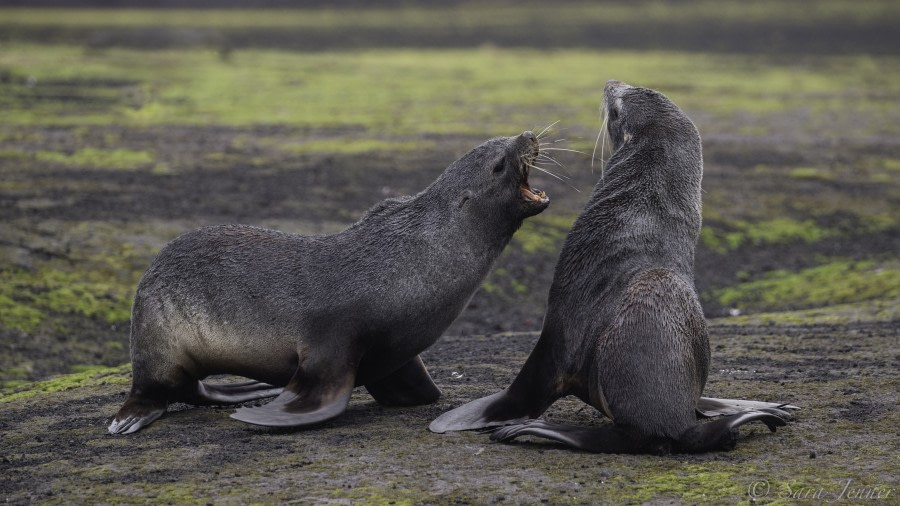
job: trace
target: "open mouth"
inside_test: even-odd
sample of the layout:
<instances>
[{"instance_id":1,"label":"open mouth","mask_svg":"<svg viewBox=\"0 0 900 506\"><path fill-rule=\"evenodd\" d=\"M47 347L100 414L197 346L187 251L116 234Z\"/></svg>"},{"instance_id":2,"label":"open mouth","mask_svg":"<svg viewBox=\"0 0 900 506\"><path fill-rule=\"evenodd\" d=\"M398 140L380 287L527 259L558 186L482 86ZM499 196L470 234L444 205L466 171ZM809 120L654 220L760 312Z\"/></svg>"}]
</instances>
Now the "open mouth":
<instances>
[{"instance_id":1,"label":"open mouth","mask_svg":"<svg viewBox=\"0 0 900 506\"><path fill-rule=\"evenodd\" d=\"M522 197L527 201L538 203L545 203L549 201L549 199L545 192L531 187L528 182L529 167L534 164L534 161L537 156L537 148L535 145L534 150L531 154L522 157L522 173L521 171L522 178L519 186L519 190Z\"/></svg>"}]
</instances>

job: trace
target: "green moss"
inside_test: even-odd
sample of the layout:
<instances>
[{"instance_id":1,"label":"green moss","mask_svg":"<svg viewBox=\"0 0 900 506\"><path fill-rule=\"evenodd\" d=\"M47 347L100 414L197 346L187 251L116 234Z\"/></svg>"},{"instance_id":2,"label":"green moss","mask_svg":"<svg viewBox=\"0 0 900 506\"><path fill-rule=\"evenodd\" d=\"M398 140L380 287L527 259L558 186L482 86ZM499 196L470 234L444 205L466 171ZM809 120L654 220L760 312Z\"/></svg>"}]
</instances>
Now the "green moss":
<instances>
[{"instance_id":1,"label":"green moss","mask_svg":"<svg viewBox=\"0 0 900 506\"><path fill-rule=\"evenodd\" d=\"M799 167L790 170L788 173L789 177L800 180L809 180L832 181L835 179L834 175L825 169L813 167Z\"/></svg>"},{"instance_id":2,"label":"green moss","mask_svg":"<svg viewBox=\"0 0 900 506\"><path fill-rule=\"evenodd\" d=\"M126 288L99 272L75 274L45 268L34 271L16 269L0 272L0 326L25 332L32 332L52 313L70 314L99 319L108 323L119 323L128 321L130 317L131 288Z\"/></svg>"},{"instance_id":3,"label":"green moss","mask_svg":"<svg viewBox=\"0 0 900 506\"><path fill-rule=\"evenodd\" d=\"M40 310L16 301L6 294L0 293L0 325L6 328L17 330L24 332L31 332L41 323L43 314ZM0 287L0 291L4 289Z\"/></svg>"},{"instance_id":4,"label":"green moss","mask_svg":"<svg viewBox=\"0 0 900 506\"><path fill-rule=\"evenodd\" d=\"M621 483L628 500L641 502L668 497L690 503L706 503L726 497L740 497L746 494L747 486L741 482L743 474L732 466L725 464L710 463L710 464L678 466L675 470L664 466L648 471L640 470L629 478L615 478L611 481L617 484Z\"/></svg>"},{"instance_id":5,"label":"green moss","mask_svg":"<svg viewBox=\"0 0 900 506\"><path fill-rule=\"evenodd\" d=\"M831 305L811 309L790 311L768 312L714 319L710 320L710 324L767 325L800 325L829 324L833 325L860 322L888 322L900 319L900 299L887 298L855 303Z\"/></svg>"},{"instance_id":6,"label":"green moss","mask_svg":"<svg viewBox=\"0 0 900 506\"><path fill-rule=\"evenodd\" d=\"M85 126L114 123L129 126L184 124L212 124L245 125L278 123L306 127L349 127L385 135L417 135L424 133L509 134L564 118L565 125L599 125L596 110L601 97L596 69L626 81L649 84L666 92L687 111L700 110L716 116L788 114L799 111L827 119L846 110L846 102L835 98L879 87L879 93L893 93L895 83L879 78L897 71L900 62L888 57L821 57L788 64L770 63L762 67L754 56L655 51L617 51L502 49L487 47L471 50L378 49L349 52L287 52L271 50L235 50L226 62L214 51L203 49L144 51L121 49L87 52L78 47L4 43L0 52L0 66L17 75L35 76L37 84L31 89L18 80L0 84L0 103L8 125L42 125L52 116L56 124ZM66 88L85 94L105 93L102 101L57 100L52 92L38 100L22 100L24 96L42 93L44 82L66 82ZM883 117L880 101L856 105L875 120ZM844 135L837 122L822 120L820 130ZM593 141L576 134L572 147L593 148ZM896 125L885 118L881 135L896 133ZM96 87L97 82L138 82L120 87ZM164 14L168 22L178 24L182 11ZM369 150L374 147L363 143L352 149ZM142 164L148 155L131 154Z\"/></svg>"},{"instance_id":7,"label":"green moss","mask_svg":"<svg viewBox=\"0 0 900 506\"><path fill-rule=\"evenodd\" d=\"M286 151L299 154L312 153L345 154L358 154L374 152L398 152L422 150L427 150L435 145L430 141L392 141L377 139L354 139L338 138L336 139L319 139L301 143L282 146L281 148Z\"/></svg>"},{"instance_id":8,"label":"green moss","mask_svg":"<svg viewBox=\"0 0 900 506\"><path fill-rule=\"evenodd\" d=\"M80 372L55 377L48 380L29 384L11 391L0 393L0 403L6 403L14 401L20 401L44 394L75 388L97 385L103 382L107 384L113 383L118 384L127 384L131 381L127 375L131 369L130 363L118 367L88 366L83 366Z\"/></svg>"},{"instance_id":9,"label":"green moss","mask_svg":"<svg viewBox=\"0 0 900 506\"><path fill-rule=\"evenodd\" d=\"M146 166L154 162L155 157L151 152L125 149L117 149L107 150L92 148L82 148L71 154L42 151L35 154L36 160L51 162L73 167L100 169L115 169L128 170Z\"/></svg>"},{"instance_id":10,"label":"green moss","mask_svg":"<svg viewBox=\"0 0 900 506\"><path fill-rule=\"evenodd\" d=\"M779 244L797 241L811 243L839 233L836 231L820 227L812 220L798 221L786 218L776 218L769 220L754 222L736 221L728 222L726 226L732 230L725 230L714 225L706 225L701 229L700 240L703 245L713 251L723 254L747 245L758 246L768 244Z\"/></svg>"},{"instance_id":11,"label":"green moss","mask_svg":"<svg viewBox=\"0 0 900 506\"><path fill-rule=\"evenodd\" d=\"M526 221L513 237L512 242L524 252L530 254L554 252L560 248L575 218L573 215L546 215L541 214Z\"/></svg>"},{"instance_id":12,"label":"green moss","mask_svg":"<svg viewBox=\"0 0 900 506\"><path fill-rule=\"evenodd\" d=\"M399 488L396 484L387 483L379 487L371 486L354 487L334 490L330 496L336 500L349 500L353 502L361 502L367 504L384 506L389 505L397 505L402 506L406 505L419 504L424 500L430 497L426 494L417 494L405 488Z\"/></svg>"},{"instance_id":13,"label":"green moss","mask_svg":"<svg viewBox=\"0 0 900 506\"><path fill-rule=\"evenodd\" d=\"M735 286L716 291L714 297L722 306L758 311L780 308L795 308L831 305L877 299L894 299L900 296L900 266L896 262L880 263L873 261L860 261L840 260L796 272L779 270L768 273L763 279L745 282Z\"/></svg>"}]
</instances>

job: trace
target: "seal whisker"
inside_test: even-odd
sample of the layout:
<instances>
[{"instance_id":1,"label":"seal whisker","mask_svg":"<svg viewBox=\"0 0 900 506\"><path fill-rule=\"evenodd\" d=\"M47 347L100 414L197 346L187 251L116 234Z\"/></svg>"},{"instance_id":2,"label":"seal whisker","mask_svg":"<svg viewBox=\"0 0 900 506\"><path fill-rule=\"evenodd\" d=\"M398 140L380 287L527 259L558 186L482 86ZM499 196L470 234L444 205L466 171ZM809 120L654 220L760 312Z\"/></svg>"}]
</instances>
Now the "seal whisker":
<instances>
[{"instance_id":1,"label":"seal whisker","mask_svg":"<svg viewBox=\"0 0 900 506\"><path fill-rule=\"evenodd\" d=\"M548 155L543 153L542 153L538 155L538 158L541 159L549 161L557 165L562 168L565 168L565 165L559 162Z\"/></svg>"},{"instance_id":2,"label":"seal whisker","mask_svg":"<svg viewBox=\"0 0 900 506\"><path fill-rule=\"evenodd\" d=\"M554 126L560 122L560 120L557 120L549 125L539 132L536 136L539 139L546 133Z\"/></svg>"},{"instance_id":3,"label":"seal whisker","mask_svg":"<svg viewBox=\"0 0 900 506\"><path fill-rule=\"evenodd\" d=\"M565 142L569 140L565 138L563 138L552 141L545 142L541 142L540 141L539 146L544 146L557 143L560 142Z\"/></svg>"},{"instance_id":4,"label":"seal whisker","mask_svg":"<svg viewBox=\"0 0 900 506\"><path fill-rule=\"evenodd\" d=\"M572 152L588 156L585 152L577 150L565 148L564 148L545 147L547 148L543 148L543 150L558 151L563 151Z\"/></svg>"},{"instance_id":5,"label":"seal whisker","mask_svg":"<svg viewBox=\"0 0 900 506\"><path fill-rule=\"evenodd\" d=\"M535 162L531 164L525 164L531 167L533 167L553 175L558 178L561 179L571 179L571 177L555 173L544 167L536 164L539 162Z\"/></svg>"},{"instance_id":6,"label":"seal whisker","mask_svg":"<svg viewBox=\"0 0 900 506\"><path fill-rule=\"evenodd\" d=\"M605 146L608 135L604 135L601 145L601 179L603 179L605 175ZM604 112L603 120L601 126L600 134L602 135L604 132L608 132L608 128L609 126L608 121L609 115Z\"/></svg>"},{"instance_id":7,"label":"seal whisker","mask_svg":"<svg viewBox=\"0 0 900 506\"><path fill-rule=\"evenodd\" d=\"M563 182L576 191L580 193L579 189L572 185L562 177L544 168L542 168L532 164L526 164L530 167L546 173L551 176Z\"/></svg>"},{"instance_id":8,"label":"seal whisker","mask_svg":"<svg viewBox=\"0 0 900 506\"><path fill-rule=\"evenodd\" d=\"M603 118L601 125L601 128L598 134L595 142L594 149L591 156L591 173L593 173L594 162L598 143L600 142L600 139L606 127L606 116L604 113ZM601 160L603 156L603 150L601 147ZM601 104L601 113L603 113L603 108ZM603 169L601 165L601 173Z\"/></svg>"},{"instance_id":9,"label":"seal whisker","mask_svg":"<svg viewBox=\"0 0 900 506\"><path fill-rule=\"evenodd\" d=\"M565 165L554 159L550 156L546 154L542 153L538 157L539 159L546 160L553 163L561 168L568 174L570 179L572 175Z\"/></svg>"}]
</instances>

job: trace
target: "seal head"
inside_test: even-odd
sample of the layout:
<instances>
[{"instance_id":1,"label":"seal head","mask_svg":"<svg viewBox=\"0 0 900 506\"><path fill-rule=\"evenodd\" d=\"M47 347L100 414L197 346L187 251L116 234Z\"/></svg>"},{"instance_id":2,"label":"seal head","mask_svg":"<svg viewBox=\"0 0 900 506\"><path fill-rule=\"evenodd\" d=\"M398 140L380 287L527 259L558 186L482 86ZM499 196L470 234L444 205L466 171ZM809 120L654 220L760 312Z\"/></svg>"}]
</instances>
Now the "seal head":
<instances>
[{"instance_id":1,"label":"seal head","mask_svg":"<svg viewBox=\"0 0 900 506\"><path fill-rule=\"evenodd\" d=\"M463 189L457 197L459 208L474 207L476 212L495 217L499 208L503 210L501 218L519 220L535 215L546 209L550 201L546 193L530 186L528 178L530 174L529 166L533 165L539 153L539 143L533 132L527 131L516 137L503 137L490 140L474 149L452 164L448 169L432 186L440 188ZM498 203L507 203L503 206L498 206Z\"/></svg>"}]
</instances>

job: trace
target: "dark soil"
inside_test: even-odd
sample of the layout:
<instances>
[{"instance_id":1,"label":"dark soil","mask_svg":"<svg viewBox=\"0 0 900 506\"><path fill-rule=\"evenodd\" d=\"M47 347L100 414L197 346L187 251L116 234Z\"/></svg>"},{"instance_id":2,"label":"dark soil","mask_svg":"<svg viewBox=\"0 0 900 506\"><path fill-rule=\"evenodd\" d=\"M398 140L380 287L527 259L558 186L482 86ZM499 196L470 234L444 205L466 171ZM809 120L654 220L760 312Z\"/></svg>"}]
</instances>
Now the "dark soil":
<instances>
[{"instance_id":1,"label":"dark soil","mask_svg":"<svg viewBox=\"0 0 900 506\"><path fill-rule=\"evenodd\" d=\"M773 434L758 426L744 426L736 451L695 456L636 457L573 452L557 444L526 440L511 445L490 443L487 435L475 433L431 434L424 429L432 419L447 409L507 386L535 342L536 333L501 334L444 338L424 355L445 396L434 405L402 409L380 407L360 388L344 415L319 427L303 431L256 428L228 418L231 408L196 408L178 404L149 428L129 437L109 437L105 427L124 398L128 379L123 373L107 375L68 390L5 404L0 412L0 496L12 502L200 502L287 502L314 503L355 501L435 503L534 502L636 502L694 497L691 502L722 502L783 497L790 487L821 488L832 497L840 492L845 481L896 494L897 411L900 356L896 349L896 324L876 323L841 326L712 326L713 368L707 390L708 395L786 401L802 406L794 422ZM547 418L585 425L605 423L597 412L573 399L564 399L548 410ZM766 480L772 489L767 495L750 487Z\"/></svg>"}]
</instances>

